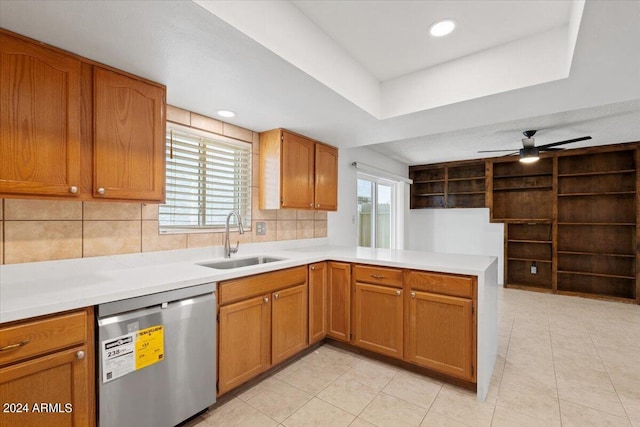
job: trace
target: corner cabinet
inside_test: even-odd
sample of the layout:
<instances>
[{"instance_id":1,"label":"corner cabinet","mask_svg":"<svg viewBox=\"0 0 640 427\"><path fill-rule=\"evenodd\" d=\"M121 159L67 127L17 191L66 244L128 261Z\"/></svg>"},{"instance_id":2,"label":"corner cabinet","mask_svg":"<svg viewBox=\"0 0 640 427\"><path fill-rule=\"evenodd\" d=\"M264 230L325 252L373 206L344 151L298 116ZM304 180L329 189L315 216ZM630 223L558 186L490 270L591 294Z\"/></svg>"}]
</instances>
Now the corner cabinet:
<instances>
[{"instance_id":1,"label":"corner cabinet","mask_svg":"<svg viewBox=\"0 0 640 427\"><path fill-rule=\"evenodd\" d=\"M6 194L58 196L77 197L80 184L80 147L81 141L80 128L80 85L81 63L78 58L12 36L0 30L0 145L0 195Z\"/></svg>"},{"instance_id":2,"label":"corner cabinet","mask_svg":"<svg viewBox=\"0 0 640 427\"><path fill-rule=\"evenodd\" d=\"M71 198L79 200L94 200L103 199L162 203L164 199L165 159L165 87L0 29L0 163L0 197L10 196L30 198Z\"/></svg>"},{"instance_id":3,"label":"corner cabinet","mask_svg":"<svg viewBox=\"0 0 640 427\"><path fill-rule=\"evenodd\" d=\"M0 418L0 426L35 426L46 425L67 427L95 426L95 400L93 344L93 310L88 309L7 324L0 327L0 402L14 406L3 412Z\"/></svg>"},{"instance_id":4,"label":"corner cabinet","mask_svg":"<svg viewBox=\"0 0 640 427\"><path fill-rule=\"evenodd\" d=\"M95 67L94 72L94 197L114 199L164 201L165 165L165 91L161 88L115 72Z\"/></svg>"},{"instance_id":5,"label":"corner cabinet","mask_svg":"<svg viewBox=\"0 0 640 427\"><path fill-rule=\"evenodd\" d=\"M337 210L337 197L338 153L337 149L306 137L283 129L274 129L260 134L260 140L259 205L260 209L276 209L287 208L296 209Z\"/></svg>"}]
</instances>

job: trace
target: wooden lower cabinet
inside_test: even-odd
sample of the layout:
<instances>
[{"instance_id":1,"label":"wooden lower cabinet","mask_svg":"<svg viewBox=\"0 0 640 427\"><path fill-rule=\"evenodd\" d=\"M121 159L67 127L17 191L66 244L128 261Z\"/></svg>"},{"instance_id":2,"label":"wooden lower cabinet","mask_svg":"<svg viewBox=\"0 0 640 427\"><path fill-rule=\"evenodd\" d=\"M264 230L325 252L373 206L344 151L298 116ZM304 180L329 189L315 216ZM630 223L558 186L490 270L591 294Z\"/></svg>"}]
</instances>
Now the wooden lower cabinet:
<instances>
[{"instance_id":1,"label":"wooden lower cabinet","mask_svg":"<svg viewBox=\"0 0 640 427\"><path fill-rule=\"evenodd\" d=\"M274 365L279 363L299 352L307 347L308 326L307 325L307 308L308 304L307 289L307 284L301 285L275 292L272 295L273 300L272 305L272 353L271 363Z\"/></svg>"},{"instance_id":2,"label":"wooden lower cabinet","mask_svg":"<svg viewBox=\"0 0 640 427\"><path fill-rule=\"evenodd\" d=\"M0 427L70 426L81 427L95 425L95 407L93 333L93 310L90 308L57 315L10 323L0 326L0 347L2 351L0 361L0 402L2 406L0 416Z\"/></svg>"},{"instance_id":3,"label":"wooden lower cabinet","mask_svg":"<svg viewBox=\"0 0 640 427\"><path fill-rule=\"evenodd\" d=\"M271 346L271 308L270 295L265 295L225 306L220 308L219 333L219 364L218 385L220 394L230 390L262 372L270 366Z\"/></svg>"},{"instance_id":4,"label":"wooden lower cabinet","mask_svg":"<svg viewBox=\"0 0 640 427\"><path fill-rule=\"evenodd\" d=\"M389 356L399 358L403 358L403 306L402 289L356 282L354 286L354 339L353 344L372 351Z\"/></svg>"},{"instance_id":5,"label":"wooden lower cabinet","mask_svg":"<svg viewBox=\"0 0 640 427\"><path fill-rule=\"evenodd\" d=\"M328 264L328 327L327 334L328 336L341 341L349 342L351 338L351 267L350 263L330 262Z\"/></svg>"},{"instance_id":6,"label":"wooden lower cabinet","mask_svg":"<svg viewBox=\"0 0 640 427\"><path fill-rule=\"evenodd\" d=\"M223 394L303 350L308 346L308 312L307 267L303 266L221 282L218 286L219 317L218 374L218 394Z\"/></svg>"},{"instance_id":7,"label":"wooden lower cabinet","mask_svg":"<svg viewBox=\"0 0 640 427\"><path fill-rule=\"evenodd\" d=\"M311 345L324 339L327 334L327 282L328 262L321 262L309 265L308 288L308 293L309 301L308 305L309 333L309 344Z\"/></svg>"},{"instance_id":8,"label":"wooden lower cabinet","mask_svg":"<svg viewBox=\"0 0 640 427\"><path fill-rule=\"evenodd\" d=\"M406 357L408 361L434 370L446 374L471 381L475 380L475 371L473 367L475 360L473 332L473 301L469 299L418 291L411 291L409 301L409 324L407 330L407 352Z\"/></svg>"}]
</instances>

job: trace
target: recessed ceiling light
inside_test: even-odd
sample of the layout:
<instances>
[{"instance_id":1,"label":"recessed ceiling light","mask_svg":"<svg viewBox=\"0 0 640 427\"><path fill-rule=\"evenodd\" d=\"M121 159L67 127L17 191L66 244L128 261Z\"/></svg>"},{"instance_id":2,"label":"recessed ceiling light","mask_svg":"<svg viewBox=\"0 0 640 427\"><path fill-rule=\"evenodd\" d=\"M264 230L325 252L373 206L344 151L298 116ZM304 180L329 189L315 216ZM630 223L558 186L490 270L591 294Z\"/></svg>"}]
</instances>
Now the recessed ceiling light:
<instances>
[{"instance_id":1,"label":"recessed ceiling light","mask_svg":"<svg viewBox=\"0 0 640 427\"><path fill-rule=\"evenodd\" d=\"M236 116L235 115L235 113L231 111L225 110L220 110L216 112L219 116L227 118Z\"/></svg>"},{"instance_id":2,"label":"recessed ceiling light","mask_svg":"<svg viewBox=\"0 0 640 427\"><path fill-rule=\"evenodd\" d=\"M454 20L450 19L445 19L438 21L431 25L429 30L431 35L435 37L441 37L450 34L455 28L456 24Z\"/></svg>"}]
</instances>

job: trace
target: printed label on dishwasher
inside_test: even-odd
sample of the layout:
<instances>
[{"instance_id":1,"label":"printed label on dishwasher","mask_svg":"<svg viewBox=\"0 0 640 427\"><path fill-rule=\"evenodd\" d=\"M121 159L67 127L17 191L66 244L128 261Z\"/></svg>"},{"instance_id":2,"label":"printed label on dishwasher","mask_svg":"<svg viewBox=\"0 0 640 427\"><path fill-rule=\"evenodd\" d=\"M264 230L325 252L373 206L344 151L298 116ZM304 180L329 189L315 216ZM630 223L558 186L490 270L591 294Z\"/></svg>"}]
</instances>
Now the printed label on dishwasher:
<instances>
[{"instance_id":1,"label":"printed label on dishwasher","mask_svg":"<svg viewBox=\"0 0 640 427\"><path fill-rule=\"evenodd\" d=\"M103 382L105 383L113 380L135 371L164 360L164 329L162 325L154 326L105 340L101 342L102 363L103 371Z\"/></svg>"},{"instance_id":2,"label":"printed label on dishwasher","mask_svg":"<svg viewBox=\"0 0 640 427\"><path fill-rule=\"evenodd\" d=\"M102 352L103 382L105 383L125 375L135 370L135 360L134 337L133 333L127 334L105 340L101 342Z\"/></svg>"},{"instance_id":3,"label":"printed label on dishwasher","mask_svg":"<svg viewBox=\"0 0 640 427\"><path fill-rule=\"evenodd\" d=\"M136 353L135 364L136 369L140 369L161 361L164 359L164 332L162 324L154 326L134 332L136 337L135 346Z\"/></svg>"}]
</instances>

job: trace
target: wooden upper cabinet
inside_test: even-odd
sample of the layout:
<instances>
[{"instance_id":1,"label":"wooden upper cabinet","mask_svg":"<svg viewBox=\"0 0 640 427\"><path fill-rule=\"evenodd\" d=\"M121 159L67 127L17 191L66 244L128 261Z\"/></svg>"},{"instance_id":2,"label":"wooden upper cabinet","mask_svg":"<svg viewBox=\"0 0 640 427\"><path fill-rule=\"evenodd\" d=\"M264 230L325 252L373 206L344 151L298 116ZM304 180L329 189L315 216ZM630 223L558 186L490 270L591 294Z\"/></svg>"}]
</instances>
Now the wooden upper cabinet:
<instances>
[{"instance_id":1,"label":"wooden upper cabinet","mask_svg":"<svg viewBox=\"0 0 640 427\"><path fill-rule=\"evenodd\" d=\"M160 87L111 71L94 67L94 182L93 195L100 198L144 200L164 202L165 165L165 108L164 97L165 91Z\"/></svg>"},{"instance_id":2,"label":"wooden upper cabinet","mask_svg":"<svg viewBox=\"0 0 640 427\"><path fill-rule=\"evenodd\" d=\"M333 211L337 210L338 178L338 151L336 148L322 144L316 143L315 148L315 208L317 209Z\"/></svg>"},{"instance_id":3,"label":"wooden upper cabinet","mask_svg":"<svg viewBox=\"0 0 640 427\"><path fill-rule=\"evenodd\" d=\"M279 209L283 208L304 209L337 210L337 149L318 142L306 137L281 129L274 129L260 134L259 209Z\"/></svg>"},{"instance_id":4,"label":"wooden upper cabinet","mask_svg":"<svg viewBox=\"0 0 640 427\"><path fill-rule=\"evenodd\" d=\"M0 193L66 196L77 196L80 184L80 77L81 63L79 59L0 32Z\"/></svg>"},{"instance_id":5,"label":"wooden upper cabinet","mask_svg":"<svg viewBox=\"0 0 640 427\"><path fill-rule=\"evenodd\" d=\"M281 207L285 208L308 209L312 209L314 205L314 147L315 145L313 141L291 133L283 132L282 144L281 199Z\"/></svg>"}]
</instances>

